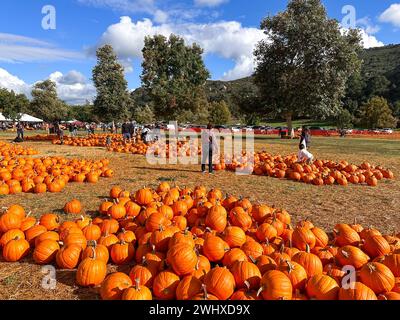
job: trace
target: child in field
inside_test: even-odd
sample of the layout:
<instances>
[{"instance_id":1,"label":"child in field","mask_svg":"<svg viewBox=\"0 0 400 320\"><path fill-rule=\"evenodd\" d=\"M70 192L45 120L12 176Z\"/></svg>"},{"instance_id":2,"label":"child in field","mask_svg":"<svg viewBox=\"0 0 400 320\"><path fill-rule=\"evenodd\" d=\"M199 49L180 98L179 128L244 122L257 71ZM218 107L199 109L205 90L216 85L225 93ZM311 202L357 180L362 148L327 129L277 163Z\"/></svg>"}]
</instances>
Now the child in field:
<instances>
[{"instance_id":1,"label":"child in field","mask_svg":"<svg viewBox=\"0 0 400 320\"><path fill-rule=\"evenodd\" d=\"M314 158L313 154L312 154L308 151L307 150L304 143L300 143L299 145L298 160L299 162L303 162L305 161L310 164L311 163L313 162Z\"/></svg>"}]
</instances>

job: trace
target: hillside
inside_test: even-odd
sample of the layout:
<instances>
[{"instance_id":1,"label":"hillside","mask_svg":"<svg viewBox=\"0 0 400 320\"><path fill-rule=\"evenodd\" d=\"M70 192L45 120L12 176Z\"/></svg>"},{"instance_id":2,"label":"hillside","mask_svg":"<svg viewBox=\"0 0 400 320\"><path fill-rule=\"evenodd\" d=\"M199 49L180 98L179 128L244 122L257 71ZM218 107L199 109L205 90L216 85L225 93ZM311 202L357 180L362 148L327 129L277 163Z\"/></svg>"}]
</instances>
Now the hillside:
<instances>
[{"instance_id":1,"label":"hillside","mask_svg":"<svg viewBox=\"0 0 400 320\"><path fill-rule=\"evenodd\" d=\"M364 61L362 69L362 74L364 79L367 79L377 75L383 75L398 87L400 86L400 45L391 45L382 47L364 50L361 55L361 59ZM256 88L252 81L252 77L248 77L233 81L208 81L207 86L207 92L210 97L221 95L225 96L227 100L231 100L232 96L239 93L244 88Z\"/></svg>"}]
</instances>

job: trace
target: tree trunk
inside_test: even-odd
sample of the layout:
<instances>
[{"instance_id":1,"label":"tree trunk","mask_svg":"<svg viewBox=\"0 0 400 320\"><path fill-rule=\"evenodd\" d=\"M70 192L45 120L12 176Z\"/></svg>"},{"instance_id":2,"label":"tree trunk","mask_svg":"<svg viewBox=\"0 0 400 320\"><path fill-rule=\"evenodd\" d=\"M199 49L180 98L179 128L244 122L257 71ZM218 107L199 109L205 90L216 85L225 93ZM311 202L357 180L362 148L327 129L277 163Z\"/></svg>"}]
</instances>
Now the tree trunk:
<instances>
[{"instance_id":1,"label":"tree trunk","mask_svg":"<svg viewBox=\"0 0 400 320\"><path fill-rule=\"evenodd\" d=\"M293 135L292 128L293 130L292 119L292 113L290 112L289 111L286 115L286 119L288 130L288 134L292 139L294 138Z\"/></svg>"}]
</instances>

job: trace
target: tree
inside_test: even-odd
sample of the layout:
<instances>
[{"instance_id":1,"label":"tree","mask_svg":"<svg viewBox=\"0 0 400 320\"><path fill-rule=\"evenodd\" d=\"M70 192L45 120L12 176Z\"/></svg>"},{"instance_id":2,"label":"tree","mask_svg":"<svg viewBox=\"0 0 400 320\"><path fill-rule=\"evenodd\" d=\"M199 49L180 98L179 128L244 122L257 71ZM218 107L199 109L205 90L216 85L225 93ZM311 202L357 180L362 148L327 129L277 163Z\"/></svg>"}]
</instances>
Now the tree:
<instances>
[{"instance_id":1,"label":"tree","mask_svg":"<svg viewBox=\"0 0 400 320\"><path fill-rule=\"evenodd\" d=\"M327 17L326 11L320 0L291 0L286 10L273 17L267 17L262 21L261 26L268 38L258 44L255 51L257 66L255 74L255 82L259 86L264 107L261 111L269 111L273 110L285 117L290 133L292 126L292 117L297 116L310 116L316 118L324 118L336 115L340 111L342 99L344 95L348 78L359 69L361 64L358 54L361 50L361 39L359 30L342 31L338 22Z\"/></svg>"},{"instance_id":2,"label":"tree","mask_svg":"<svg viewBox=\"0 0 400 320\"><path fill-rule=\"evenodd\" d=\"M353 125L353 117L350 112L346 109L342 109L338 115L337 114L336 121L337 127L340 129L351 128Z\"/></svg>"},{"instance_id":3,"label":"tree","mask_svg":"<svg viewBox=\"0 0 400 320\"><path fill-rule=\"evenodd\" d=\"M377 75L368 79L365 90L365 94L366 100L369 100L371 97L376 96L383 96L387 93L388 93L391 83L385 76L381 75Z\"/></svg>"},{"instance_id":4,"label":"tree","mask_svg":"<svg viewBox=\"0 0 400 320\"><path fill-rule=\"evenodd\" d=\"M70 106L69 109L69 118L71 119L75 119L84 122L89 122L98 121L98 118L94 111L94 106L88 101L87 100L85 105L78 105Z\"/></svg>"},{"instance_id":5,"label":"tree","mask_svg":"<svg viewBox=\"0 0 400 320\"><path fill-rule=\"evenodd\" d=\"M231 119L231 114L228 106L225 101L222 101L218 102L214 102L210 104L209 110L209 122L215 125L225 125L229 123Z\"/></svg>"},{"instance_id":6,"label":"tree","mask_svg":"<svg viewBox=\"0 0 400 320\"><path fill-rule=\"evenodd\" d=\"M393 110L392 108L394 116L399 117L400 117L400 100L398 101L396 101L393 106Z\"/></svg>"},{"instance_id":7,"label":"tree","mask_svg":"<svg viewBox=\"0 0 400 320\"><path fill-rule=\"evenodd\" d=\"M33 99L30 104L30 109L35 116L42 119L47 122L51 122L58 121L62 120L67 117L68 111L66 104L58 98L57 94L56 85L54 81L48 80L44 80L46 81L39 82L35 84L32 91L32 95Z\"/></svg>"},{"instance_id":8,"label":"tree","mask_svg":"<svg viewBox=\"0 0 400 320\"><path fill-rule=\"evenodd\" d=\"M9 119L18 120L21 114L27 112L29 105L29 101L25 94L16 94L13 90L9 91L4 88L0 88L0 110L5 118Z\"/></svg>"},{"instance_id":9,"label":"tree","mask_svg":"<svg viewBox=\"0 0 400 320\"><path fill-rule=\"evenodd\" d=\"M139 107L138 107L134 110L133 117L138 123L143 124L153 123L155 119L154 113L152 109L147 105Z\"/></svg>"},{"instance_id":10,"label":"tree","mask_svg":"<svg viewBox=\"0 0 400 320\"><path fill-rule=\"evenodd\" d=\"M385 128L390 127L388 128L396 127L397 121L393 116L392 111L389 106L387 100L382 97L377 97L372 97L372 98L361 107L361 123L370 129L381 128Z\"/></svg>"},{"instance_id":11,"label":"tree","mask_svg":"<svg viewBox=\"0 0 400 320\"><path fill-rule=\"evenodd\" d=\"M190 111L194 116L207 106L207 102L204 89L206 81L209 76L209 72L205 67L202 57L203 50L196 44L189 46L185 45L184 39L172 34L168 39L160 34L153 37L146 37L143 52L144 59L142 65L143 69L141 78L144 88L151 99L156 116L165 120L174 120L181 116L183 111Z\"/></svg>"},{"instance_id":12,"label":"tree","mask_svg":"<svg viewBox=\"0 0 400 320\"><path fill-rule=\"evenodd\" d=\"M93 81L97 91L97 95L94 104L94 112L102 121L109 122L113 120L119 121L124 119L129 116L128 110L131 103L130 95L127 89L127 82L124 76L124 69L118 61L111 45L105 45L97 50L97 64L93 70Z\"/></svg>"}]
</instances>

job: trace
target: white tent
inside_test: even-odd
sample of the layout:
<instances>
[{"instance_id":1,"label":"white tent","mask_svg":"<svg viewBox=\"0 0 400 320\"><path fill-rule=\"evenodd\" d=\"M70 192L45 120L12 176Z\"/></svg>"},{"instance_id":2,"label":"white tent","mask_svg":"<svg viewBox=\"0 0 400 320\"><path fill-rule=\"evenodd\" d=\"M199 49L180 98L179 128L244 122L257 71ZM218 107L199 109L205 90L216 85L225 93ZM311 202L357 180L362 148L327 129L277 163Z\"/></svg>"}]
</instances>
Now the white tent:
<instances>
[{"instance_id":1,"label":"white tent","mask_svg":"<svg viewBox=\"0 0 400 320\"><path fill-rule=\"evenodd\" d=\"M20 120L21 122L25 122L38 123L45 122L43 120L26 114L22 114Z\"/></svg>"},{"instance_id":2,"label":"white tent","mask_svg":"<svg viewBox=\"0 0 400 320\"><path fill-rule=\"evenodd\" d=\"M40 123L44 122L44 121L38 118L31 116L27 114L20 114L19 117L20 117L19 121L24 122L36 123ZM14 120L8 119L5 118L1 112L0 115L0 121L14 122Z\"/></svg>"}]
</instances>

